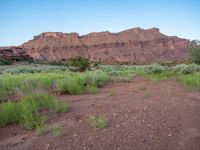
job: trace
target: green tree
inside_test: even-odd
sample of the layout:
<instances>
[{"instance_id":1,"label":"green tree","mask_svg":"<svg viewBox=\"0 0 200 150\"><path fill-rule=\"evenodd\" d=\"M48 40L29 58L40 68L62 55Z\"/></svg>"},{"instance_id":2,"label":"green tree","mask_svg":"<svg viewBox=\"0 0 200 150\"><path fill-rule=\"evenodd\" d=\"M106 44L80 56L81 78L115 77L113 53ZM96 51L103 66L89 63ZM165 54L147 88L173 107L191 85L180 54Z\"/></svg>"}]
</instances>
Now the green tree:
<instances>
[{"instance_id":1,"label":"green tree","mask_svg":"<svg viewBox=\"0 0 200 150\"><path fill-rule=\"evenodd\" d=\"M68 60L68 64L72 67L75 67L77 69L75 70L81 71L85 71L86 69L90 69L90 66L89 59L79 56L75 56L77 57L73 57Z\"/></svg>"},{"instance_id":2,"label":"green tree","mask_svg":"<svg viewBox=\"0 0 200 150\"><path fill-rule=\"evenodd\" d=\"M190 47L190 58L191 62L198 64L200 64L200 41L194 40L196 41L192 41Z\"/></svg>"}]
</instances>

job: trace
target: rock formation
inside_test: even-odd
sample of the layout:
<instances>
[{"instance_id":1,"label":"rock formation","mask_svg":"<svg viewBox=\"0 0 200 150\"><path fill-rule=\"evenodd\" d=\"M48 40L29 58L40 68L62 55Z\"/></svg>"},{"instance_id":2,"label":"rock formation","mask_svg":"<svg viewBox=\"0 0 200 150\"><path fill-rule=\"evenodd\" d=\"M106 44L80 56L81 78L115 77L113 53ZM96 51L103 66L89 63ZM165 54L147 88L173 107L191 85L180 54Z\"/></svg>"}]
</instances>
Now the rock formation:
<instances>
[{"instance_id":1,"label":"rock formation","mask_svg":"<svg viewBox=\"0 0 200 150\"><path fill-rule=\"evenodd\" d=\"M134 28L117 33L103 32L96 32L81 36L76 33L47 32L35 37L31 40L21 45L25 49L26 49L28 54L35 59L41 60L54 61L66 60L70 58L78 55L89 58L92 62L99 62L109 64L124 64L122 63L131 64L142 64L155 63L176 62L183 61L187 60L189 56L188 49L190 42L189 40L179 38L175 36L167 36L159 32L159 29L155 28L145 30L140 28Z\"/></svg>"},{"instance_id":2,"label":"rock formation","mask_svg":"<svg viewBox=\"0 0 200 150\"><path fill-rule=\"evenodd\" d=\"M32 59L23 48L19 47L0 47L0 58L2 58L6 60L14 62L12 61L21 61L28 60Z\"/></svg>"}]
</instances>

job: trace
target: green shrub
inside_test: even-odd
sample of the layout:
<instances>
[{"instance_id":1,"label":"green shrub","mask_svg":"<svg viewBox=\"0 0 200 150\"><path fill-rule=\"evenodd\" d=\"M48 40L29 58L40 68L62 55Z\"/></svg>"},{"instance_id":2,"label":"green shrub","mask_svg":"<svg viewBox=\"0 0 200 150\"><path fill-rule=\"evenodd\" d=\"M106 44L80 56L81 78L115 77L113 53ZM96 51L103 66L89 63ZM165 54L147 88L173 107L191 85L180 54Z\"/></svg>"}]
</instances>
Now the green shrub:
<instances>
[{"instance_id":1,"label":"green shrub","mask_svg":"<svg viewBox=\"0 0 200 150\"><path fill-rule=\"evenodd\" d=\"M114 76L118 76L119 74L120 73L115 70L111 70L113 71L110 71L110 75Z\"/></svg>"},{"instance_id":2,"label":"green shrub","mask_svg":"<svg viewBox=\"0 0 200 150\"><path fill-rule=\"evenodd\" d=\"M90 115L88 118L88 124L89 124L91 128L95 129L99 128L100 129L105 128L107 124L105 118L102 116L96 116Z\"/></svg>"},{"instance_id":3,"label":"green shrub","mask_svg":"<svg viewBox=\"0 0 200 150\"><path fill-rule=\"evenodd\" d=\"M64 80L61 80L59 84L58 82L59 90L63 93L67 93L71 95L79 95L84 93L84 90L83 83L79 82L80 80L81 82L81 78L76 76L76 77L69 78L69 77Z\"/></svg>"},{"instance_id":4,"label":"green shrub","mask_svg":"<svg viewBox=\"0 0 200 150\"><path fill-rule=\"evenodd\" d=\"M84 71L91 68L90 67L89 59L79 56L75 56L77 57L70 58L68 61L68 64L72 67L78 68L76 69L79 71ZM72 71L75 71L75 69L72 69Z\"/></svg>"},{"instance_id":5,"label":"green shrub","mask_svg":"<svg viewBox=\"0 0 200 150\"><path fill-rule=\"evenodd\" d=\"M181 82L184 86L191 88L196 88L200 89L200 73L192 73L194 74L181 75L177 76L177 80Z\"/></svg>"},{"instance_id":6,"label":"green shrub","mask_svg":"<svg viewBox=\"0 0 200 150\"><path fill-rule=\"evenodd\" d=\"M191 62L195 63L200 64L200 43L199 45L200 42L198 41L192 41L191 43L189 53L190 51L190 58Z\"/></svg>"},{"instance_id":7,"label":"green shrub","mask_svg":"<svg viewBox=\"0 0 200 150\"><path fill-rule=\"evenodd\" d=\"M57 88L56 85L56 80L61 79L59 80L64 80L65 74L61 73L39 73L35 74L26 74L8 75L10 74L0 76L0 101L4 101L8 100L9 96L12 95L14 96L16 92L23 94L31 93L36 90L43 90L45 91L54 90Z\"/></svg>"},{"instance_id":8,"label":"green shrub","mask_svg":"<svg viewBox=\"0 0 200 150\"><path fill-rule=\"evenodd\" d=\"M9 61L4 59L5 58L0 58L0 65L10 65L13 64Z\"/></svg>"},{"instance_id":9,"label":"green shrub","mask_svg":"<svg viewBox=\"0 0 200 150\"><path fill-rule=\"evenodd\" d=\"M96 87L102 87L106 82L110 81L110 78L107 73L101 71L97 71L93 72L89 71L88 72L80 73L65 72L65 73L60 72L58 73L46 73L24 74L16 74L12 75L8 74L0 76L0 101L6 101L11 97L15 97L17 93L21 95L18 96L22 96L32 92L40 90L45 91L59 91L63 93L68 93L73 95L87 93L95 93Z\"/></svg>"},{"instance_id":10,"label":"green shrub","mask_svg":"<svg viewBox=\"0 0 200 150\"><path fill-rule=\"evenodd\" d=\"M105 73L101 71L97 71L99 72L90 72L78 73L74 73L71 75L70 75L63 80L59 80L57 81L59 90L63 93L67 93L73 95L77 95L85 93L93 94L96 93L96 87L102 87L106 82L110 81L110 80L109 76Z\"/></svg>"},{"instance_id":11,"label":"green shrub","mask_svg":"<svg viewBox=\"0 0 200 150\"><path fill-rule=\"evenodd\" d=\"M45 94L33 94L35 95L30 95L23 98L17 102L9 102L11 101L0 103L0 127L2 127L8 124L13 123L20 123L24 128L28 129L32 129L40 125L43 125L46 119L45 118L45 117L40 115L41 108L42 109L47 109L52 111L61 112L67 112L69 108L68 104L64 105L59 103L54 96L49 95Z\"/></svg>"},{"instance_id":12,"label":"green shrub","mask_svg":"<svg viewBox=\"0 0 200 150\"><path fill-rule=\"evenodd\" d=\"M191 74L196 72L200 72L200 65L192 63L193 64L184 65L186 64L180 64L173 67L172 68L173 71L182 73L183 74Z\"/></svg>"},{"instance_id":13,"label":"green shrub","mask_svg":"<svg viewBox=\"0 0 200 150\"><path fill-rule=\"evenodd\" d=\"M8 103L1 103L0 106L0 127L2 127L9 123L14 123L19 121L20 119L20 111L21 111L18 104L10 102L6 102Z\"/></svg>"},{"instance_id":14,"label":"green shrub","mask_svg":"<svg viewBox=\"0 0 200 150\"><path fill-rule=\"evenodd\" d=\"M105 83L109 82L111 80L109 75L106 73L102 71L96 71L98 72L94 72L93 75L90 73L90 77L91 75L93 79L92 82L93 80L92 85L95 85L97 87L103 87Z\"/></svg>"},{"instance_id":15,"label":"green shrub","mask_svg":"<svg viewBox=\"0 0 200 150\"><path fill-rule=\"evenodd\" d=\"M163 66L158 64L155 64L147 66L144 68L147 73L150 73L159 74L167 71L168 68L165 66Z\"/></svg>"},{"instance_id":16,"label":"green shrub","mask_svg":"<svg viewBox=\"0 0 200 150\"><path fill-rule=\"evenodd\" d=\"M200 65L194 64L190 64L188 65L187 65L180 70L181 73L184 74L189 74L193 73L198 72L200 71Z\"/></svg>"},{"instance_id":17,"label":"green shrub","mask_svg":"<svg viewBox=\"0 0 200 150\"><path fill-rule=\"evenodd\" d=\"M46 133L47 131L47 130L44 125L39 125L37 126L36 127L36 131L37 135L42 135Z\"/></svg>"},{"instance_id":18,"label":"green shrub","mask_svg":"<svg viewBox=\"0 0 200 150\"><path fill-rule=\"evenodd\" d=\"M178 65L177 65L171 68L173 70L171 71L180 72L188 66L185 64L180 64Z\"/></svg>"},{"instance_id":19,"label":"green shrub","mask_svg":"<svg viewBox=\"0 0 200 150\"><path fill-rule=\"evenodd\" d=\"M97 91L95 86L91 85L89 85L88 87L87 85L86 92L86 93L91 94L96 94Z\"/></svg>"},{"instance_id":20,"label":"green shrub","mask_svg":"<svg viewBox=\"0 0 200 150\"><path fill-rule=\"evenodd\" d=\"M56 129L55 127L52 131L53 135L56 137L62 137L64 134L64 130L62 128L58 127Z\"/></svg>"}]
</instances>

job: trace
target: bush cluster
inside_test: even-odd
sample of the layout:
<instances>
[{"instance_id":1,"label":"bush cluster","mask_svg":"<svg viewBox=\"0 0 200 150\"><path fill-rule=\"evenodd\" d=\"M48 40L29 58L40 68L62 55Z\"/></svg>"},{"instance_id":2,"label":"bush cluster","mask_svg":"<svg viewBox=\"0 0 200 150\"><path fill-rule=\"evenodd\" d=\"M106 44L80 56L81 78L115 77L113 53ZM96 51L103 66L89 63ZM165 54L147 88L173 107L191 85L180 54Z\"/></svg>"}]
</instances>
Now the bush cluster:
<instances>
[{"instance_id":1,"label":"bush cluster","mask_svg":"<svg viewBox=\"0 0 200 150\"><path fill-rule=\"evenodd\" d=\"M145 69L144 67L145 72L150 73L159 74L167 71L168 69L168 67L160 65L161 64L152 64L154 65L149 65L145 66Z\"/></svg>"},{"instance_id":2,"label":"bush cluster","mask_svg":"<svg viewBox=\"0 0 200 150\"><path fill-rule=\"evenodd\" d=\"M79 56L75 56L77 57L73 57L68 60L68 65L72 68L69 68L73 71L87 71L85 70L90 69L90 66L89 59Z\"/></svg>"},{"instance_id":3,"label":"bush cluster","mask_svg":"<svg viewBox=\"0 0 200 150\"><path fill-rule=\"evenodd\" d=\"M190 58L191 62L198 64L200 64L200 41L195 40L197 41L192 41L190 47Z\"/></svg>"},{"instance_id":4,"label":"bush cluster","mask_svg":"<svg viewBox=\"0 0 200 150\"><path fill-rule=\"evenodd\" d=\"M173 71L182 73L183 74L189 74L197 72L200 72L200 65L195 64L193 63L194 64L189 64L187 65L183 64L177 65L173 67L172 68Z\"/></svg>"},{"instance_id":5,"label":"bush cluster","mask_svg":"<svg viewBox=\"0 0 200 150\"><path fill-rule=\"evenodd\" d=\"M105 72L99 71L95 72L86 72L77 74L77 73L70 75L72 76L65 77L65 79L64 80L60 80L58 83L59 90L63 93L67 93L73 95L81 94L86 93L92 94L96 93L96 89L97 87L101 87L107 82L111 79L109 77Z\"/></svg>"},{"instance_id":6,"label":"bush cluster","mask_svg":"<svg viewBox=\"0 0 200 150\"><path fill-rule=\"evenodd\" d=\"M9 61L2 58L0 58L0 65L10 65L13 64Z\"/></svg>"},{"instance_id":7,"label":"bush cluster","mask_svg":"<svg viewBox=\"0 0 200 150\"><path fill-rule=\"evenodd\" d=\"M10 96L18 94L23 95L27 93L30 93L36 90L51 91L56 91L64 93L73 94L73 95L78 94L88 93L92 94L96 92L96 88L98 87L102 87L104 84L110 80L108 74L102 71L98 71L94 72L88 71L89 72L79 73L69 72L47 73L23 74L3 75L0 76L0 101L4 101L8 100Z\"/></svg>"}]
</instances>

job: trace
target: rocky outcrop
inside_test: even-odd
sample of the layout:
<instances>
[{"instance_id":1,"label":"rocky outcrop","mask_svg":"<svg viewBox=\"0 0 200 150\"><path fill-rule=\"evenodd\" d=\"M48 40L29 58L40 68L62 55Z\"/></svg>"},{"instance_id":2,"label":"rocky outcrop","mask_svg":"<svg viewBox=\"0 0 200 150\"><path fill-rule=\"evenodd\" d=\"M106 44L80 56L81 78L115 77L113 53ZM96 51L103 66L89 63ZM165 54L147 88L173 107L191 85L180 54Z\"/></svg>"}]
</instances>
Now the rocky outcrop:
<instances>
[{"instance_id":1,"label":"rocky outcrop","mask_svg":"<svg viewBox=\"0 0 200 150\"><path fill-rule=\"evenodd\" d=\"M187 60L189 56L188 49L190 42L189 40L179 38L175 36L167 36L159 32L159 29L155 28L145 30L140 28L134 28L117 33L103 32L96 32L81 36L76 33L47 32L40 35L34 37L34 39L27 42L22 45L23 48L26 49L28 54L35 59L41 60L54 61L66 60L77 55L89 58L91 61L104 63L109 64L123 63L134 64L162 63L169 62L182 61Z\"/></svg>"},{"instance_id":2,"label":"rocky outcrop","mask_svg":"<svg viewBox=\"0 0 200 150\"><path fill-rule=\"evenodd\" d=\"M31 60L32 58L27 54L26 50L22 49L24 48L18 47L0 47L0 58L2 58L9 61L13 62L14 61L18 61Z\"/></svg>"}]
</instances>

